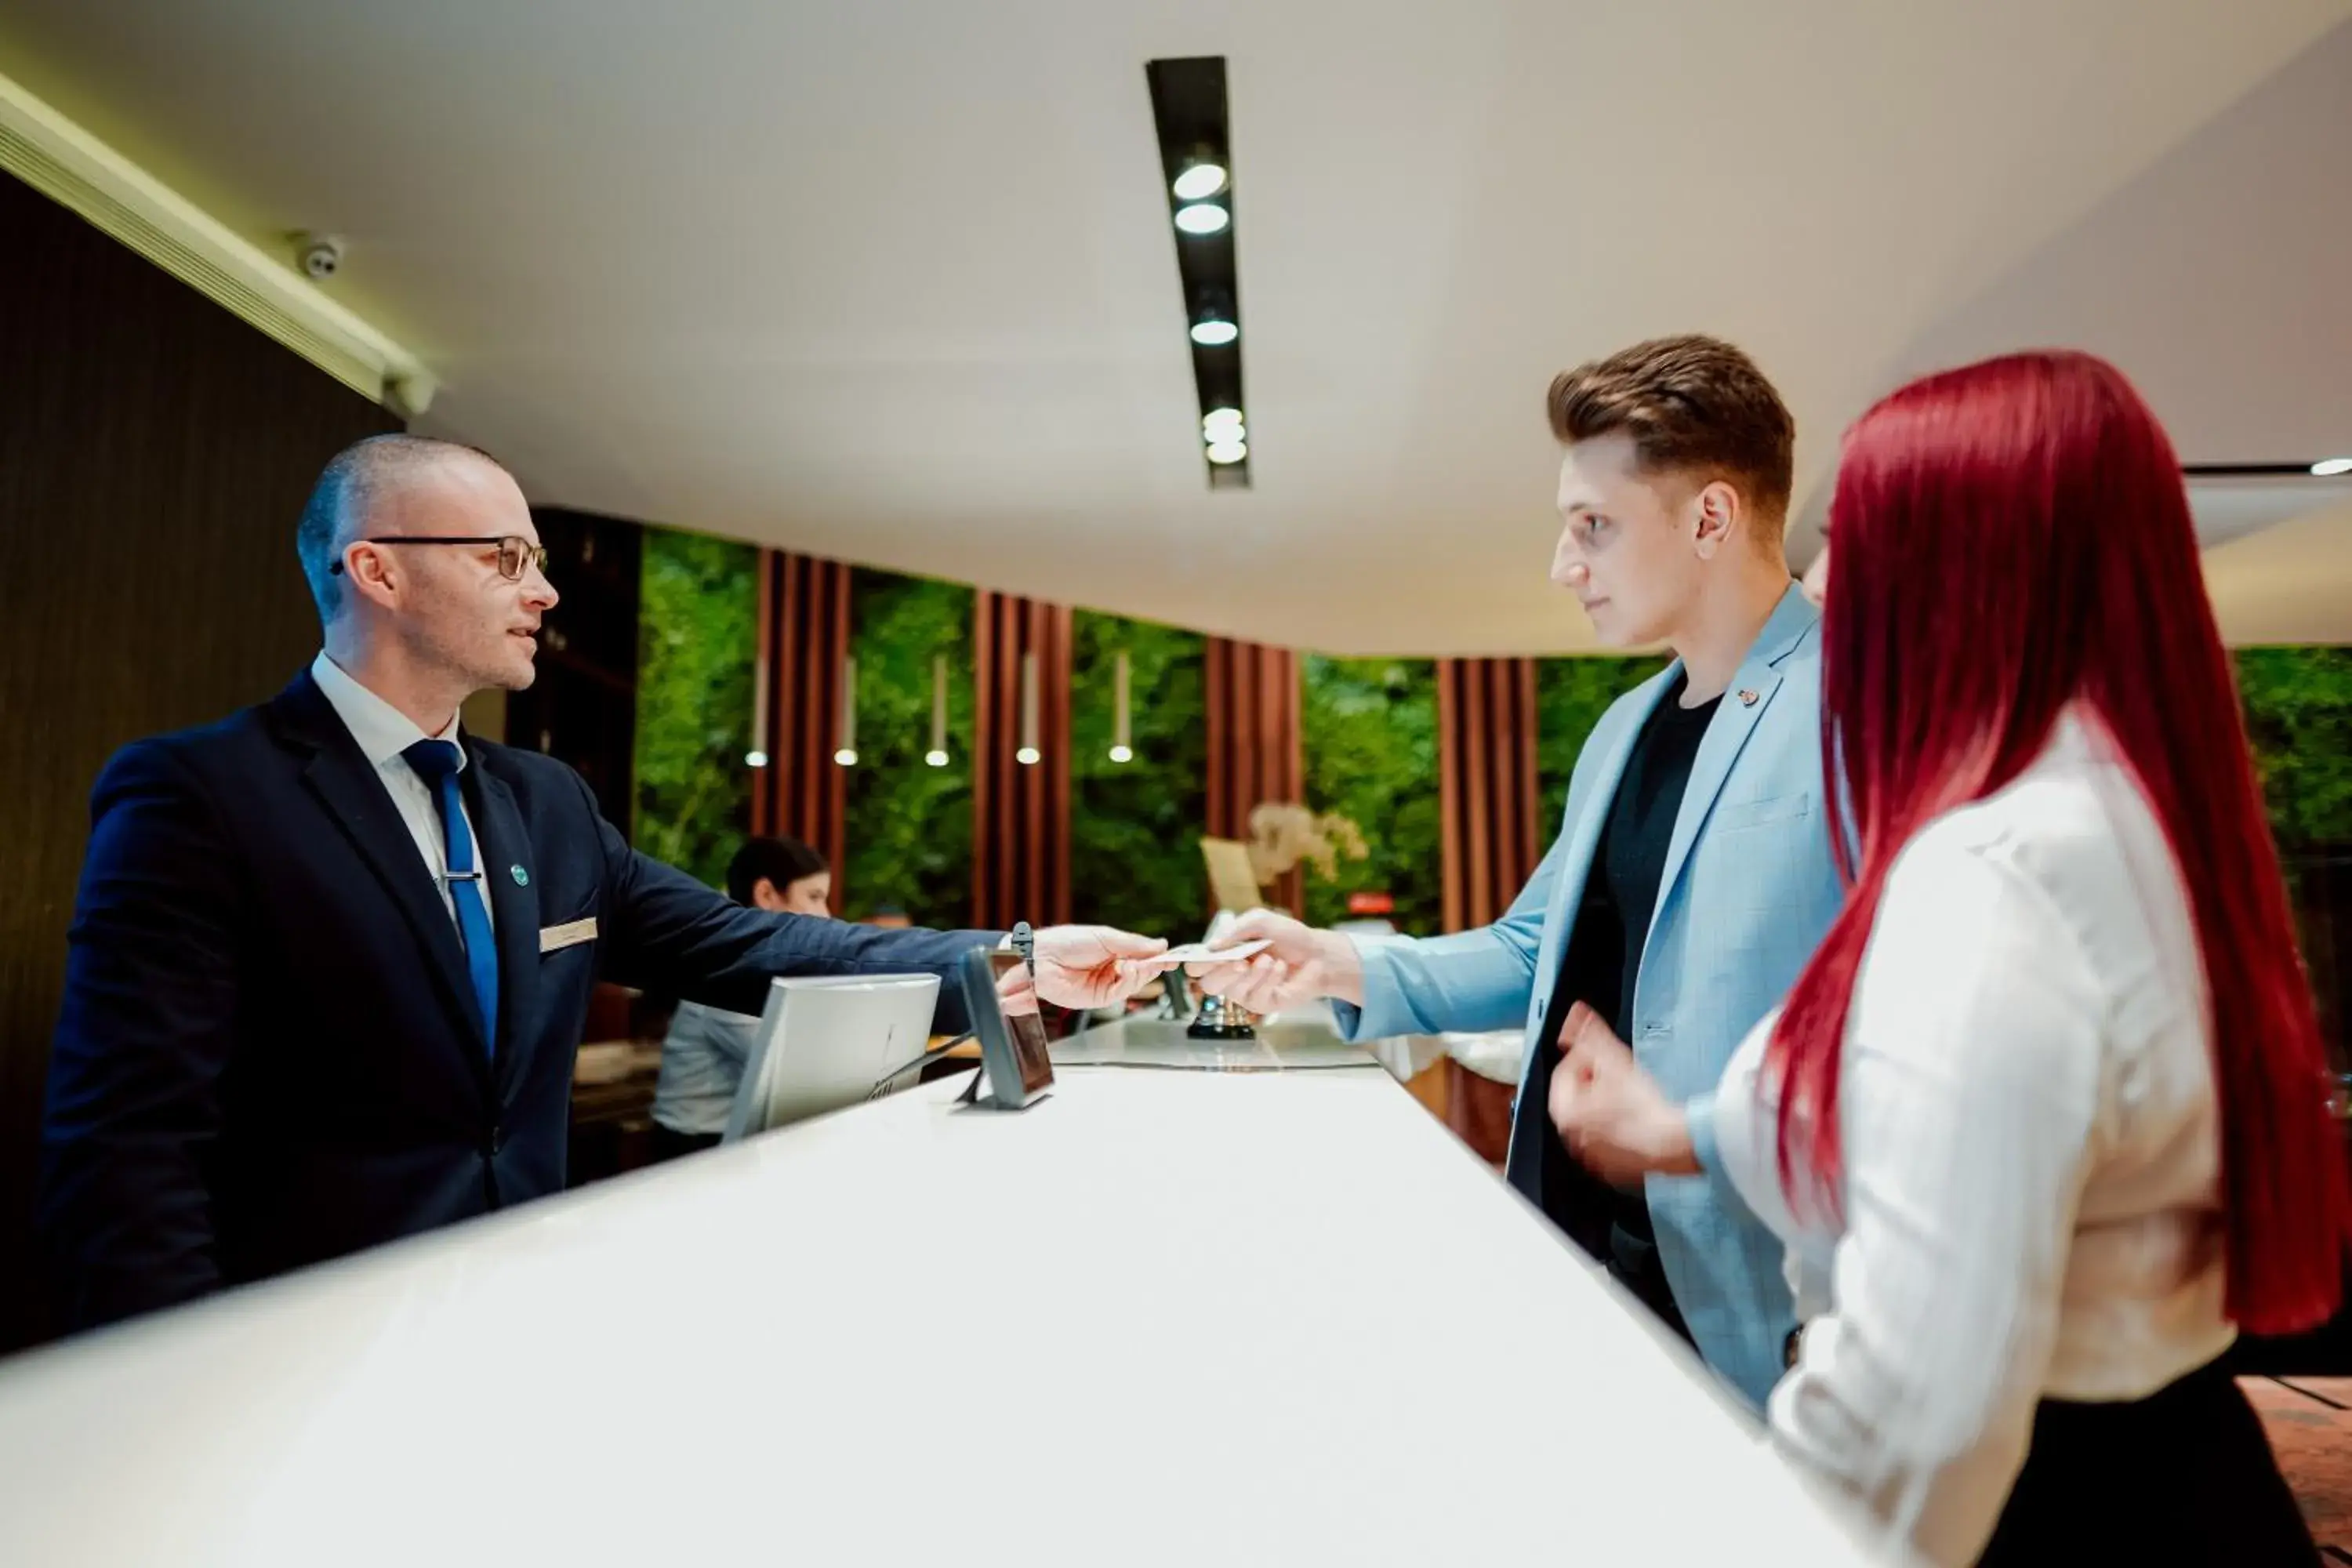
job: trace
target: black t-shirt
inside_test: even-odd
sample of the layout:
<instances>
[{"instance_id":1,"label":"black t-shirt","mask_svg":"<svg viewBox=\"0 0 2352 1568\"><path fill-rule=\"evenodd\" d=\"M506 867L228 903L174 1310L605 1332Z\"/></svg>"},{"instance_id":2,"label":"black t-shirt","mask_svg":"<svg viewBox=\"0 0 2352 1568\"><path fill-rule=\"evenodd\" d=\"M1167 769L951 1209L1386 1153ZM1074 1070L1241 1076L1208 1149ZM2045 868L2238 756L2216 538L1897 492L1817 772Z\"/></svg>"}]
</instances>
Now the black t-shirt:
<instances>
[{"instance_id":1,"label":"black t-shirt","mask_svg":"<svg viewBox=\"0 0 2352 1568\"><path fill-rule=\"evenodd\" d=\"M1678 676L1638 735L1606 817L1546 1019L1527 1093L1537 1096L1537 1124L1549 1134L1547 1100L1558 1036L1574 1002L1586 1002L1621 1038L1631 1040L1631 1012L1644 945L1658 898L1665 861L1696 752L1721 699L1691 708L1680 706L1685 682ZM1555 1224L1625 1275L1654 1272L1654 1232L1642 1190L1622 1192L1591 1177L1551 1136L1541 1163L1543 1206Z\"/></svg>"}]
</instances>

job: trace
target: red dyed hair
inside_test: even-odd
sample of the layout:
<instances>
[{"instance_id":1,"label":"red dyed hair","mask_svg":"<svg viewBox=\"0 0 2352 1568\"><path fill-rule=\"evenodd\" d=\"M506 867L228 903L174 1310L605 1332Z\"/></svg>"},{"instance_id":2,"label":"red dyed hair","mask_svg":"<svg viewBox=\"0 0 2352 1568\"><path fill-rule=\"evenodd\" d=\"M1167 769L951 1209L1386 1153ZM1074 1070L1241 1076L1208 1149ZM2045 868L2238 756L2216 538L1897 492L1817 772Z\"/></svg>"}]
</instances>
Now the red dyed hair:
<instances>
[{"instance_id":1,"label":"red dyed hair","mask_svg":"<svg viewBox=\"0 0 2352 1568\"><path fill-rule=\"evenodd\" d=\"M2038 757L2064 706L2080 700L2098 715L2138 782L2181 873L2208 982L2219 1110L2229 1315L2253 1333L2292 1332L2325 1320L2338 1302L2346 1236L2345 1152L2326 1109L2326 1061L2225 652L2210 606L2176 456L2158 420L2119 371L2081 353L2037 353L1997 359L1913 382L1870 410L1848 434L1831 513L1835 552L1823 621L1823 775L1844 785L1858 848L1832 835L1849 892L1844 908L1790 995L1767 1060L1780 1087L1779 1172L1793 1200L1800 1161L1832 1211L1842 1182L1837 1094L1850 998L1891 867L1906 843L1937 816L2000 790Z\"/></svg>"}]
</instances>

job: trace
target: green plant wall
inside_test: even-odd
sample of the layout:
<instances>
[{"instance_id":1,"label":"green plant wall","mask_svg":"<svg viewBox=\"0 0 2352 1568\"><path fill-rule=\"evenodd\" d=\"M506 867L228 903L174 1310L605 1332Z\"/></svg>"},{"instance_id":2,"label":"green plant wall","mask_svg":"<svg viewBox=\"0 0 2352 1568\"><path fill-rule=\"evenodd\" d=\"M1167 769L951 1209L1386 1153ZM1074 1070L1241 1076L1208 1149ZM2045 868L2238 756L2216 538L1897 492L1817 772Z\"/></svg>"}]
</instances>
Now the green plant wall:
<instances>
[{"instance_id":1,"label":"green plant wall","mask_svg":"<svg viewBox=\"0 0 2352 1568\"><path fill-rule=\"evenodd\" d=\"M1664 668L1667 660L1658 658L1591 657L1541 659L1537 664L1538 752L1540 839L1547 848L1561 824L1574 765L1591 731L1612 702Z\"/></svg>"},{"instance_id":2,"label":"green plant wall","mask_svg":"<svg viewBox=\"0 0 2352 1568\"><path fill-rule=\"evenodd\" d=\"M1210 901L1199 841L1205 828L1207 753L1204 714L1205 638L1198 634L1082 610L1073 617L1071 882L1076 918L1181 941L1203 929ZM1116 655L1129 654L1133 760L1122 764L1109 759L1114 736Z\"/></svg>"},{"instance_id":3,"label":"green plant wall","mask_svg":"<svg viewBox=\"0 0 2352 1568\"><path fill-rule=\"evenodd\" d=\"M2284 647L2238 649L2233 658L2242 702L2273 833L2282 849L2292 854L2322 847L2352 847L2352 648L2327 647Z\"/></svg>"},{"instance_id":4,"label":"green plant wall","mask_svg":"<svg viewBox=\"0 0 2352 1568\"><path fill-rule=\"evenodd\" d=\"M971 854L974 592L966 585L859 568L852 579L852 651L857 664L858 763L848 783L842 916L861 920L887 910L902 910L917 926L960 928L971 923ZM947 655L950 709L949 766L935 768L926 763L932 720L934 657Z\"/></svg>"},{"instance_id":5,"label":"green plant wall","mask_svg":"<svg viewBox=\"0 0 2352 1568\"><path fill-rule=\"evenodd\" d=\"M1317 811L1346 815L1360 827L1370 855L1365 861L1339 860L1336 880L1326 880L1310 867L1306 873L1307 914L1311 924L1327 925L1348 919L1348 895L1358 890L1385 891L1394 899L1393 924L1408 935L1437 934L1442 929L1442 849L1440 837L1437 703L1434 663L1429 660L1343 659L1309 656L1303 660L1302 725L1307 805Z\"/></svg>"},{"instance_id":6,"label":"green plant wall","mask_svg":"<svg viewBox=\"0 0 2352 1568\"><path fill-rule=\"evenodd\" d=\"M726 867L749 827L751 773L744 762L751 730L752 671L757 645L757 550L749 546L676 530L647 528L642 559L635 753L634 844L645 853L723 889Z\"/></svg>"}]
</instances>

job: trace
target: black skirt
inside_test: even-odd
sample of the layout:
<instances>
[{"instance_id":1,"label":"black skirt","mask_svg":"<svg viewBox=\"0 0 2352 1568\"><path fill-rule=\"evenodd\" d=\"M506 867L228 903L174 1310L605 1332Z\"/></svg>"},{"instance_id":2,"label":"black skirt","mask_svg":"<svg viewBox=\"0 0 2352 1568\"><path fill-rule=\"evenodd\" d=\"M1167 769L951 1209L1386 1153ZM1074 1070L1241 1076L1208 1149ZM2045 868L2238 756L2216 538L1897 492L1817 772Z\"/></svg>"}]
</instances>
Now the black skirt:
<instances>
[{"instance_id":1,"label":"black skirt","mask_svg":"<svg viewBox=\"0 0 2352 1568\"><path fill-rule=\"evenodd\" d=\"M2254 1412L2221 1362L2216 1361L2138 1402L2099 1404L2044 1400L2037 1410L2029 1453L1979 1568L2115 1563L2223 1568L2311 1568L2319 1556Z\"/></svg>"}]
</instances>

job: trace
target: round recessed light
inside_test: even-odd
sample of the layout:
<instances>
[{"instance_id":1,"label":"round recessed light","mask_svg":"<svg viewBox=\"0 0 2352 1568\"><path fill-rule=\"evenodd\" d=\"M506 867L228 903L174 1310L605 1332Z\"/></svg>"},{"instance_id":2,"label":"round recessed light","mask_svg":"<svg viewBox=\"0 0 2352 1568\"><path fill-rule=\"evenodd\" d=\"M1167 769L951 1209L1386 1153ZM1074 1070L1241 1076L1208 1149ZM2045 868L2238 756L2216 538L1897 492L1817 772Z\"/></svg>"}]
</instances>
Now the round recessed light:
<instances>
[{"instance_id":1,"label":"round recessed light","mask_svg":"<svg viewBox=\"0 0 2352 1568\"><path fill-rule=\"evenodd\" d=\"M1237 323L1212 315L1196 321L1191 329L1191 337L1196 344L1208 347L1220 347L1229 345L1237 340L1239 334Z\"/></svg>"},{"instance_id":2,"label":"round recessed light","mask_svg":"<svg viewBox=\"0 0 2352 1568\"><path fill-rule=\"evenodd\" d=\"M1113 763L1123 764L1132 761L1133 753L1131 748L1125 745L1114 745L1109 750L1108 756Z\"/></svg>"},{"instance_id":3,"label":"round recessed light","mask_svg":"<svg viewBox=\"0 0 2352 1568\"><path fill-rule=\"evenodd\" d=\"M2310 472L2316 477L2334 477L2352 473L2352 457L2337 457L2320 460L2311 465Z\"/></svg>"},{"instance_id":4,"label":"round recessed light","mask_svg":"<svg viewBox=\"0 0 2352 1568\"><path fill-rule=\"evenodd\" d=\"M936 768L946 767L950 760L948 752L942 750L933 750L927 752L925 760L928 765Z\"/></svg>"},{"instance_id":5,"label":"round recessed light","mask_svg":"<svg viewBox=\"0 0 2352 1568\"><path fill-rule=\"evenodd\" d=\"M1247 454L1246 443L1238 439L1225 441L1212 441L1207 447L1207 456L1210 462L1223 466L1234 464L1242 460Z\"/></svg>"},{"instance_id":6,"label":"round recessed light","mask_svg":"<svg viewBox=\"0 0 2352 1568\"><path fill-rule=\"evenodd\" d=\"M858 760L858 753L852 748L843 748L835 752L834 759L837 764L845 768L856 766Z\"/></svg>"},{"instance_id":7,"label":"round recessed light","mask_svg":"<svg viewBox=\"0 0 2352 1568\"><path fill-rule=\"evenodd\" d=\"M1230 407L1219 407L1202 417L1203 435L1212 439L1230 438L1238 439L1244 426L1244 416L1240 409Z\"/></svg>"},{"instance_id":8,"label":"round recessed light","mask_svg":"<svg viewBox=\"0 0 2352 1568\"><path fill-rule=\"evenodd\" d=\"M1228 177L1226 169L1215 161L1203 159L1189 165L1176 177L1171 187L1173 195L1181 201L1190 203L1215 195L1225 188Z\"/></svg>"},{"instance_id":9,"label":"round recessed light","mask_svg":"<svg viewBox=\"0 0 2352 1568\"><path fill-rule=\"evenodd\" d=\"M1184 233L1195 236L1209 236L1223 232L1230 223L1230 214L1224 206L1213 202L1197 202L1176 209L1174 216L1175 226Z\"/></svg>"},{"instance_id":10,"label":"round recessed light","mask_svg":"<svg viewBox=\"0 0 2352 1568\"><path fill-rule=\"evenodd\" d=\"M753 769L766 768L770 759L764 752L755 750L746 753L744 760L746 765Z\"/></svg>"},{"instance_id":11,"label":"round recessed light","mask_svg":"<svg viewBox=\"0 0 2352 1568\"><path fill-rule=\"evenodd\" d=\"M1036 748L1022 747L1016 752L1016 761L1021 764L1026 766L1035 766L1041 760L1041 753Z\"/></svg>"}]
</instances>

